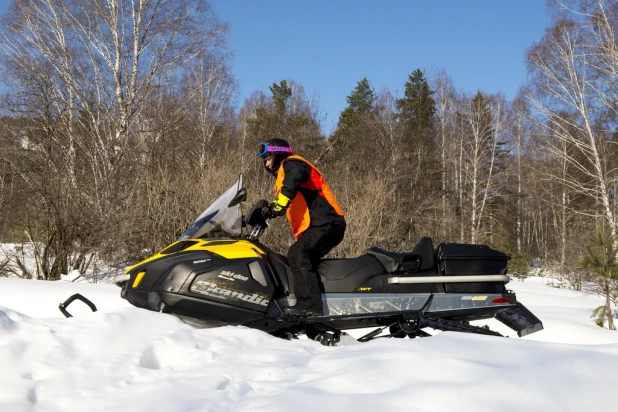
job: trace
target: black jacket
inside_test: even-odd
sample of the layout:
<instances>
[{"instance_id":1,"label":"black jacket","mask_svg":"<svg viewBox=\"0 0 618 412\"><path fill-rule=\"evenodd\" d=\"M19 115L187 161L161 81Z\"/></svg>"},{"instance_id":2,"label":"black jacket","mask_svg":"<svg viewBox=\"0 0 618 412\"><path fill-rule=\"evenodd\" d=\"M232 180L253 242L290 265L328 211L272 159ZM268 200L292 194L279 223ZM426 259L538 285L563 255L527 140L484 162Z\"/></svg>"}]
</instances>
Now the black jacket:
<instances>
[{"instance_id":1,"label":"black jacket","mask_svg":"<svg viewBox=\"0 0 618 412\"><path fill-rule=\"evenodd\" d=\"M337 224L345 227L346 224L344 216L339 215L326 199L323 196L319 195L319 191L301 187L302 184L309 181L311 177L311 166L303 161L295 159L292 159L282 162L284 173L283 186L282 184L281 193L290 199L294 199L299 194L303 196L308 206L310 218L310 227L322 226L330 224Z\"/></svg>"}]
</instances>

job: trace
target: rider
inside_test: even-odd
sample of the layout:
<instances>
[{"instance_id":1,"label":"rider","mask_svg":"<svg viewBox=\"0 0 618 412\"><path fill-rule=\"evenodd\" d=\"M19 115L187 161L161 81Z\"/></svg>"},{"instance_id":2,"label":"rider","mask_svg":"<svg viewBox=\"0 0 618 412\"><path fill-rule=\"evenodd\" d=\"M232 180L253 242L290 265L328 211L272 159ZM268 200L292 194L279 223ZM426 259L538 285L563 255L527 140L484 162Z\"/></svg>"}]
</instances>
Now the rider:
<instances>
[{"instance_id":1,"label":"rider","mask_svg":"<svg viewBox=\"0 0 618 412\"><path fill-rule=\"evenodd\" d=\"M294 290L297 300L296 305L282 308L285 315L292 316L306 316L319 315L323 313L318 275L315 269L319 260L342 241L346 227L344 216L321 172L312 164L301 156L295 155L286 140L276 138L259 144L258 156L263 158L266 170L276 176L275 191L275 200L269 204L268 213L274 217L286 214L294 236L297 240L288 250L288 261L292 270L294 282Z\"/></svg>"}]
</instances>

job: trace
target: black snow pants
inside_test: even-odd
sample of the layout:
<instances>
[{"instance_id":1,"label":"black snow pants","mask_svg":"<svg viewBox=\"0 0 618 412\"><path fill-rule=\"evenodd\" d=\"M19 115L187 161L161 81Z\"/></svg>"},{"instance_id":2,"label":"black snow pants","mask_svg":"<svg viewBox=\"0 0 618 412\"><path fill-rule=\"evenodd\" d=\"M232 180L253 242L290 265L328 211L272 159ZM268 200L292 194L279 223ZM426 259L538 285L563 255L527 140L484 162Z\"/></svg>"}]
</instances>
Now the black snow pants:
<instances>
[{"instance_id":1,"label":"black snow pants","mask_svg":"<svg viewBox=\"0 0 618 412\"><path fill-rule=\"evenodd\" d=\"M310 308L315 313L323 314L319 278L317 267L320 259L343 240L346 227L345 224L337 224L339 223L315 227L311 227L302 233L302 237L295 242L290 248L288 252L288 261L292 271L294 283L294 292L298 301L305 301L310 302Z\"/></svg>"}]
</instances>

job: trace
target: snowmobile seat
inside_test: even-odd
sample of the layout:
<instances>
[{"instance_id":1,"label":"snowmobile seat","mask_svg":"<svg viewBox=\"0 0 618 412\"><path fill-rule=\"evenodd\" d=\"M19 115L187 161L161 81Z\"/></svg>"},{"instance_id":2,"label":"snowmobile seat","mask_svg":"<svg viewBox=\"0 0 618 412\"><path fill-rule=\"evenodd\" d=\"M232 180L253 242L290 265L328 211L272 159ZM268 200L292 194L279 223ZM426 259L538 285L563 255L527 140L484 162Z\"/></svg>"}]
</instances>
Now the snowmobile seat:
<instances>
[{"instance_id":1,"label":"snowmobile seat","mask_svg":"<svg viewBox=\"0 0 618 412\"><path fill-rule=\"evenodd\" d=\"M411 253L419 255L421 259L420 265L418 269L420 271L429 270L434 268L435 264L435 252L432 239L428 237L423 237L417 244L413 249Z\"/></svg>"},{"instance_id":2,"label":"snowmobile seat","mask_svg":"<svg viewBox=\"0 0 618 412\"><path fill-rule=\"evenodd\" d=\"M320 276L324 291L331 292L349 292L359 285L376 276L384 274L384 269L382 265L375 257L366 254L355 258L333 259L323 259L318 263L317 270ZM279 274L278 279L282 282L282 286L285 292L289 293L293 293L293 276L286 256L273 252L269 255L269 261L274 271Z\"/></svg>"},{"instance_id":3,"label":"snowmobile seat","mask_svg":"<svg viewBox=\"0 0 618 412\"><path fill-rule=\"evenodd\" d=\"M418 270L420 266L420 256L413 253L408 253L392 252L377 247L373 247L368 251L368 255L374 256L382 265L386 271L390 273L399 272L410 272Z\"/></svg>"},{"instance_id":4,"label":"snowmobile seat","mask_svg":"<svg viewBox=\"0 0 618 412\"><path fill-rule=\"evenodd\" d=\"M434 269L435 263L433 243L431 238L427 237L423 237L411 252L392 252L376 247L371 248L368 253L378 259L382 264L387 272L391 273L396 272L412 272L425 271Z\"/></svg>"},{"instance_id":5,"label":"snowmobile seat","mask_svg":"<svg viewBox=\"0 0 618 412\"><path fill-rule=\"evenodd\" d=\"M320 262L317 268L318 272L322 278L331 281L340 280L351 276L358 280L365 280L374 275L381 274L385 271L374 256L366 254L355 258L333 259L325 259Z\"/></svg>"}]
</instances>

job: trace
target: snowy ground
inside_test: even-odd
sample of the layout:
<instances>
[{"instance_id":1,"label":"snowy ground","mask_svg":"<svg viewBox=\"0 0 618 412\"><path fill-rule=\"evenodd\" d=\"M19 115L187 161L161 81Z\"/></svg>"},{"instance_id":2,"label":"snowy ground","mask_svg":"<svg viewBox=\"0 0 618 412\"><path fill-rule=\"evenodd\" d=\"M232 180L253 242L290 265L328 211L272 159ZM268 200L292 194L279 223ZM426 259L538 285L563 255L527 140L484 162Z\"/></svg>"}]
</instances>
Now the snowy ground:
<instances>
[{"instance_id":1,"label":"snowy ground","mask_svg":"<svg viewBox=\"0 0 618 412\"><path fill-rule=\"evenodd\" d=\"M367 343L327 348L309 340L284 341L242 326L196 330L170 316L133 308L119 297L119 289L113 285L25 280L0 278L0 411L175 411L376 411L596 411L618 411L614 396L618 385L618 333L598 328L589 317L592 309L603 303L602 299L543 285L540 277L509 284L520 300L544 322L545 330L523 338L500 338L448 332L429 338L410 340L382 339ZM91 299L100 309L95 314L78 301L69 308L76 317L65 320L57 306L76 291ZM506 333L502 325L492 324L492 328Z\"/></svg>"}]
</instances>

